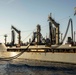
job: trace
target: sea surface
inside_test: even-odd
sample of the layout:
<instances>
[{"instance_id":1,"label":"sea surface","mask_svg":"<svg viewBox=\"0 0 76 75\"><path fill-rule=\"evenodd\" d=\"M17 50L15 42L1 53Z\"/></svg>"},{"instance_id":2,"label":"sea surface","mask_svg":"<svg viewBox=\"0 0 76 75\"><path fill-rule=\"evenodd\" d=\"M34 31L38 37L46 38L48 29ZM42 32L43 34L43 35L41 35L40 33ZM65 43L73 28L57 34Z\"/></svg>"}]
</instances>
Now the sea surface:
<instances>
[{"instance_id":1,"label":"sea surface","mask_svg":"<svg viewBox=\"0 0 76 75\"><path fill-rule=\"evenodd\" d=\"M12 60L10 61L0 61L0 75L76 75L76 65L74 64L69 64L59 63L47 62L37 61L33 61L29 60L31 61L27 60L22 61L24 60Z\"/></svg>"}]
</instances>

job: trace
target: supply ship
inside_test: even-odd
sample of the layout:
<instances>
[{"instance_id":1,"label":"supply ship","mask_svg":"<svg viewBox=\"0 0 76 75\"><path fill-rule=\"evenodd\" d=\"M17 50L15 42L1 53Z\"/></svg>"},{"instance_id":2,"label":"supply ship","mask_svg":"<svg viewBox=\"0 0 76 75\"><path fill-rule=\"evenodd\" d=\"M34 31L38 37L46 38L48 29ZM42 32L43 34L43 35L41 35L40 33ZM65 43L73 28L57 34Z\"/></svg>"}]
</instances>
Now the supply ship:
<instances>
[{"instance_id":1,"label":"supply ship","mask_svg":"<svg viewBox=\"0 0 76 75\"><path fill-rule=\"evenodd\" d=\"M71 63L76 64L76 48L75 35L75 31L73 36L73 27L72 20L70 17L68 24L67 29L63 38L62 37L62 33L61 35L61 39L62 39L60 43L60 24L55 21L51 16L51 14L48 18L49 22L49 38L43 38L42 34L41 33L41 28L39 24L38 23L36 32L33 32L33 38L28 40L30 41L26 44L21 43L21 31L16 28L12 25L11 27L12 31L11 30L12 36L12 38L11 43L7 44L9 43L6 43L6 35L5 38L5 45L1 44L0 45L0 50L1 48L0 55L0 60L7 60L20 59L33 60L40 61L44 61L48 62L46 61L61 63L59 62L64 63ZM67 42L67 43L63 45L63 43L67 35L70 25L71 25L71 37L68 37ZM18 44L15 44L15 32L19 33L18 34Z\"/></svg>"}]
</instances>

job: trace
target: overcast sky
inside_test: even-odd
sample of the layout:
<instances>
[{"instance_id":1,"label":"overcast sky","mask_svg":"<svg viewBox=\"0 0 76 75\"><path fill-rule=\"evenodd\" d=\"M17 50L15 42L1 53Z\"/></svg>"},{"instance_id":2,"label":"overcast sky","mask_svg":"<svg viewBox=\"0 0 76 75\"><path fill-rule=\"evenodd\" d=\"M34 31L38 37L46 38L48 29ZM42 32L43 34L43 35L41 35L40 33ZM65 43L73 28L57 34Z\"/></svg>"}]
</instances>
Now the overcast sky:
<instances>
[{"instance_id":1,"label":"overcast sky","mask_svg":"<svg viewBox=\"0 0 76 75\"><path fill-rule=\"evenodd\" d=\"M42 31L41 30L43 37L46 37L46 34L48 38L49 34L48 28L49 30L48 16L51 12L52 13L52 17L60 24L60 32L62 32L64 34L66 30L69 18L72 18L73 22L73 26L75 31L76 29L76 16L74 16L74 7L76 7L76 0L0 0L0 42L4 42L4 36L2 35L6 34L8 35L7 40L8 42L11 41L11 25L14 25L17 29L21 30L21 35L23 43L24 42L28 40L29 38L30 37L28 37L33 30L36 29L37 24L40 24L42 28L41 27ZM16 42L17 40L17 33L16 35ZM70 30L68 34L70 35ZM31 34L30 38L31 36L32 36Z\"/></svg>"}]
</instances>

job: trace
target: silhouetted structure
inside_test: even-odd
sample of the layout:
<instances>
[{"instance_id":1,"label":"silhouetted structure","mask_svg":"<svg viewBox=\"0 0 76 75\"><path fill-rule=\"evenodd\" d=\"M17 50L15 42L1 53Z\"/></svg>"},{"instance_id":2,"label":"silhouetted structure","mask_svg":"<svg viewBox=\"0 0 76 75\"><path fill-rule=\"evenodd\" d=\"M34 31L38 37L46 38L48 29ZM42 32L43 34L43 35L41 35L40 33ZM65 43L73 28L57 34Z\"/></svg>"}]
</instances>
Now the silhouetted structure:
<instances>
[{"instance_id":1,"label":"silhouetted structure","mask_svg":"<svg viewBox=\"0 0 76 75\"><path fill-rule=\"evenodd\" d=\"M4 35L5 39L5 46L7 43L7 34Z\"/></svg>"}]
</instances>

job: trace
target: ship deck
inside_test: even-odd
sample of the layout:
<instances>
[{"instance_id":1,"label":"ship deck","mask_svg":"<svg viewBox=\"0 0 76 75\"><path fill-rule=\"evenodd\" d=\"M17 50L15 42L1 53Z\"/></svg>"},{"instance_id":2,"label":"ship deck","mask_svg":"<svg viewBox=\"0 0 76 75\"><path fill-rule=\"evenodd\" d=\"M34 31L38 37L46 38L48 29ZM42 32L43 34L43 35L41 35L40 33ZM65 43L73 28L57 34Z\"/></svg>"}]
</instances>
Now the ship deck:
<instances>
[{"instance_id":1,"label":"ship deck","mask_svg":"<svg viewBox=\"0 0 76 75\"><path fill-rule=\"evenodd\" d=\"M76 53L76 46L66 45L53 45L49 47L50 46L41 45L37 45L35 46L29 46L27 50L27 46L15 47L15 46L7 48L7 51L24 51L25 49L25 52L64 52L73 53L71 52Z\"/></svg>"}]
</instances>

